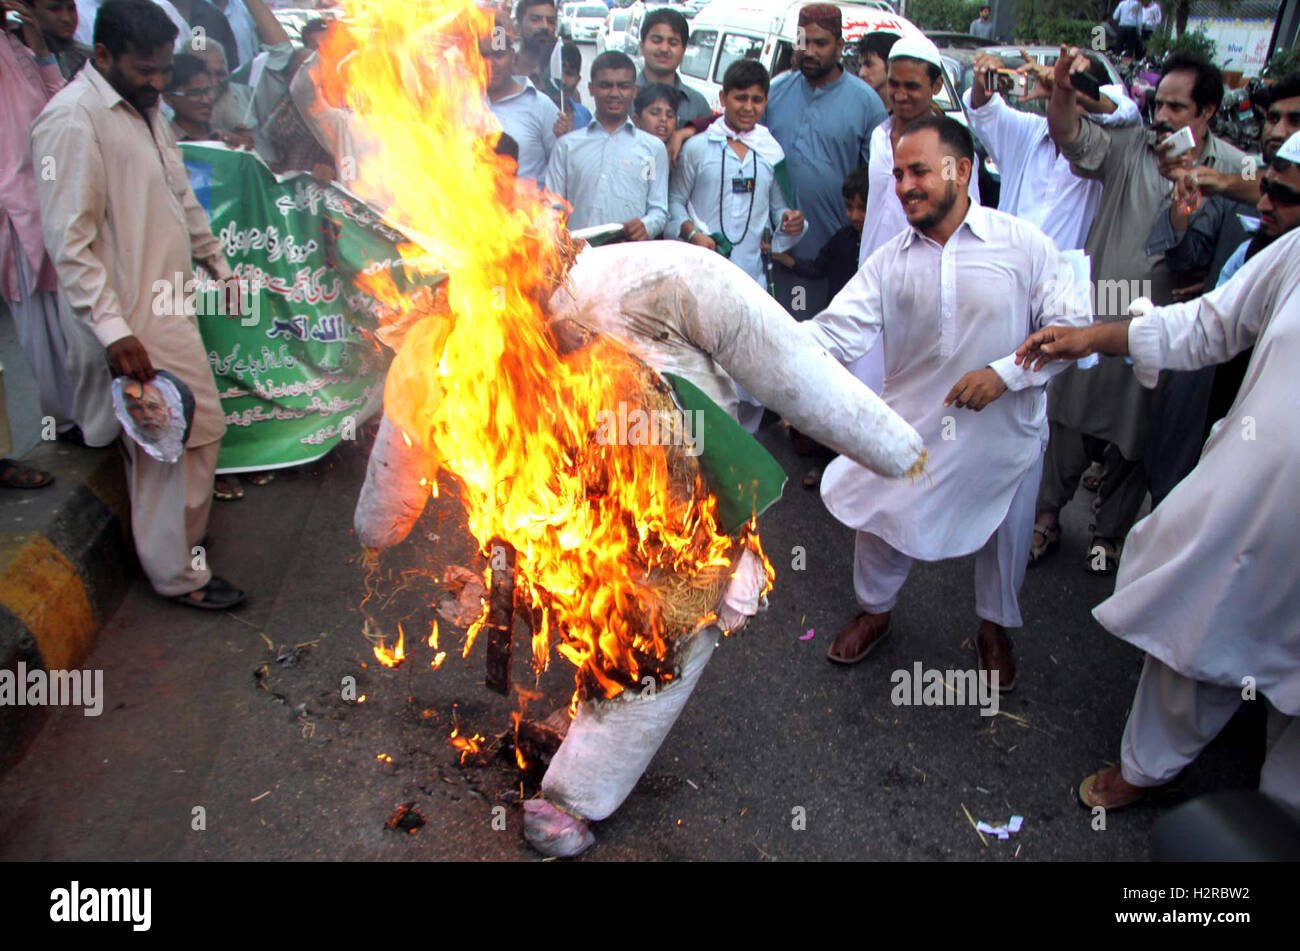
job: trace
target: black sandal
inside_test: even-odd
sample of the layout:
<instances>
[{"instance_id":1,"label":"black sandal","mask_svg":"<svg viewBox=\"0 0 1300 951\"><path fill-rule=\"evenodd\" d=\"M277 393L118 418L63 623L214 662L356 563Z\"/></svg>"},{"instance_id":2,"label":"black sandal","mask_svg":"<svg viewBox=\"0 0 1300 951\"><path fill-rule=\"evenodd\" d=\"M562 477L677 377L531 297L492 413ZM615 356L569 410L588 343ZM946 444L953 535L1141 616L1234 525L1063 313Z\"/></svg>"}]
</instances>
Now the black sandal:
<instances>
[{"instance_id":1,"label":"black sandal","mask_svg":"<svg viewBox=\"0 0 1300 951\"><path fill-rule=\"evenodd\" d=\"M47 471L24 465L14 460L6 458L0 460L0 487L16 489L37 489L45 487L54 482L54 476Z\"/></svg>"},{"instance_id":2,"label":"black sandal","mask_svg":"<svg viewBox=\"0 0 1300 951\"><path fill-rule=\"evenodd\" d=\"M236 606L244 601L245 593L219 577L213 576L207 585L195 591L170 597L173 601L194 608L206 610L226 610ZM201 593L203 597L196 599L191 595Z\"/></svg>"}]
</instances>

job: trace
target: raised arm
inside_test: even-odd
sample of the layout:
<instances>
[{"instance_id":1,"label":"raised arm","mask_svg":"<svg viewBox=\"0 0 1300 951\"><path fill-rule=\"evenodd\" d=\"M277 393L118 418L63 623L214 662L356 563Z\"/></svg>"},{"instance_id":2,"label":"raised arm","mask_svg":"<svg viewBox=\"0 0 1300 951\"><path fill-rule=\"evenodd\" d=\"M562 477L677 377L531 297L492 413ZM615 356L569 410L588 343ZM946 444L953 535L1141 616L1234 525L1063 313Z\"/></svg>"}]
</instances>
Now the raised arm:
<instances>
[{"instance_id":1,"label":"raised arm","mask_svg":"<svg viewBox=\"0 0 1300 951\"><path fill-rule=\"evenodd\" d=\"M264 0L244 0L244 4L254 22L260 42L265 46L274 46L290 42L290 38L283 26L270 9Z\"/></svg>"},{"instance_id":2,"label":"raised arm","mask_svg":"<svg viewBox=\"0 0 1300 951\"><path fill-rule=\"evenodd\" d=\"M1057 146L1063 148L1073 142L1080 134L1081 121L1076 108L1076 93L1070 81L1071 67L1078 51L1062 44L1053 72L1052 90L1048 99L1047 110L1050 135Z\"/></svg>"},{"instance_id":3,"label":"raised arm","mask_svg":"<svg viewBox=\"0 0 1300 951\"><path fill-rule=\"evenodd\" d=\"M1161 369L1190 370L1225 362L1255 343L1274 310L1288 303L1286 280L1295 281L1286 265L1300 250L1300 232L1294 232L1257 255L1223 285L1208 294L1188 302L1155 308L1144 297L1134 302L1129 311L1139 316L1080 329L1049 327L1032 334L1016 351L1017 362L1039 368L1049 361L1079 359L1095 353L1132 357L1135 373L1143 386L1154 387Z\"/></svg>"}]
</instances>

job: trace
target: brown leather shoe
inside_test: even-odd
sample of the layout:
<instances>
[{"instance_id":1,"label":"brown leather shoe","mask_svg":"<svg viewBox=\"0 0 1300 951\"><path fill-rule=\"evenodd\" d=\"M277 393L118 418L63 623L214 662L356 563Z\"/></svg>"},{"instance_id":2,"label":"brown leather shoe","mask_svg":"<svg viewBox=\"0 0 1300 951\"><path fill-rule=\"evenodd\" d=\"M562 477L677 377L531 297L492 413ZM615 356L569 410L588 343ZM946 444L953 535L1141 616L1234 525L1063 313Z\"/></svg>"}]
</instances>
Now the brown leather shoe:
<instances>
[{"instance_id":1,"label":"brown leather shoe","mask_svg":"<svg viewBox=\"0 0 1300 951\"><path fill-rule=\"evenodd\" d=\"M838 633L827 652L827 656L832 662L843 665L851 665L860 662L889 633L891 613L870 614L863 612Z\"/></svg>"},{"instance_id":2,"label":"brown leather shoe","mask_svg":"<svg viewBox=\"0 0 1300 951\"><path fill-rule=\"evenodd\" d=\"M1014 689L1016 674L1016 670L1011 639L1006 633L1005 628L988 621L981 621L975 641L979 670L998 671L998 692L1007 693Z\"/></svg>"},{"instance_id":3,"label":"brown leather shoe","mask_svg":"<svg viewBox=\"0 0 1300 951\"><path fill-rule=\"evenodd\" d=\"M1177 780L1156 787L1137 787L1124 780L1120 765L1113 765L1097 771L1083 780L1077 790L1078 801L1086 808L1102 807L1108 810L1115 810L1143 801L1161 798L1176 788Z\"/></svg>"}]
</instances>

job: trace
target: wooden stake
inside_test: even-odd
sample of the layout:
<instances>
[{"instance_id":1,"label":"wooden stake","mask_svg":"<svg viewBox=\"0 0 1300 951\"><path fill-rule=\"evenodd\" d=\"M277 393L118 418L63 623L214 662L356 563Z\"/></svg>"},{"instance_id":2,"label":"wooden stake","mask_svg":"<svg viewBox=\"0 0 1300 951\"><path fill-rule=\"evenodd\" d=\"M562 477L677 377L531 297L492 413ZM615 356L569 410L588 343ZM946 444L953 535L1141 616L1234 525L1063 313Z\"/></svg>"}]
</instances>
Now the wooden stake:
<instances>
[{"instance_id":1,"label":"wooden stake","mask_svg":"<svg viewBox=\"0 0 1300 951\"><path fill-rule=\"evenodd\" d=\"M488 613L485 625L488 635L486 662L486 687L504 696L509 694L515 611L515 571L516 553L514 548L502 539L494 538L489 547L492 571Z\"/></svg>"}]
</instances>

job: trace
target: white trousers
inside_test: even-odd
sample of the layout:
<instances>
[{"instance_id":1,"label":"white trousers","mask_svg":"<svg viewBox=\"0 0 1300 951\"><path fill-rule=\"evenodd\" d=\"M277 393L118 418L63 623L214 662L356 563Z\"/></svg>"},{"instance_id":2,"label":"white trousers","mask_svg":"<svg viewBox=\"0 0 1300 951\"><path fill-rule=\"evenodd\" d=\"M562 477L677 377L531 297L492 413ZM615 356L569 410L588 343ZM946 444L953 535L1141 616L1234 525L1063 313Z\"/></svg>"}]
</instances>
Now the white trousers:
<instances>
[{"instance_id":1,"label":"white trousers","mask_svg":"<svg viewBox=\"0 0 1300 951\"><path fill-rule=\"evenodd\" d=\"M1041 453L1016 490L1003 521L975 557L976 614L980 618L1007 628L1020 628L1023 622L1017 597L1023 583L1031 546L1037 494L1042 472ZM864 611L874 614L892 610L913 563L912 558L894 548L877 535L858 531L855 546L854 588L858 602Z\"/></svg>"},{"instance_id":2,"label":"white trousers","mask_svg":"<svg viewBox=\"0 0 1300 951\"><path fill-rule=\"evenodd\" d=\"M124 434L119 441L126 457L126 470L131 509L132 528L137 556L154 590L160 595L171 596L189 593L205 586L211 578L206 552L195 554L193 549L206 532L220 440L198 448L187 448L177 463L170 464L154 459Z\"/></svg>"},{"instance_id":3,"label":"white trousers","mask_svg":"<svg viewBox=\"0 0 1300 951\"><path fill-rule=\"evenodd\" d=\"M58 430L70 429L73 401L73 386L68 371L68 348L60 322L56 292L34 292L35 277L20 246L15 245L17 252L19 302L9 302L19 343L29 363L38 385L42 412L53 417Z\"/></svg>"},{"instance_id":4,"label":"white trousers","mask_svg":"<svg viewBox=\"0 0 1300 951\"><path fill-rule=\"evenodd\" d=\"M1156 786L1170 781L1203 750L1226 725L1243 701L1241 689L1198 681L1182 675L1151 655L1147 655L1121 743L1121 768L1124 779L1135 786ZM1259 782L1260 791L1300 809L1300 718L1281 713L1269 704L1266 755ZM1254 702L1268 703L1262 698Z\"/></svg>"}]
</instances>

